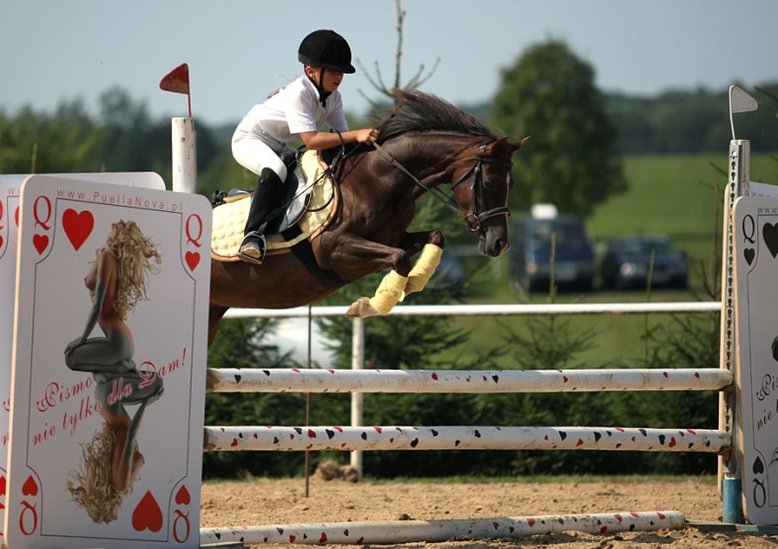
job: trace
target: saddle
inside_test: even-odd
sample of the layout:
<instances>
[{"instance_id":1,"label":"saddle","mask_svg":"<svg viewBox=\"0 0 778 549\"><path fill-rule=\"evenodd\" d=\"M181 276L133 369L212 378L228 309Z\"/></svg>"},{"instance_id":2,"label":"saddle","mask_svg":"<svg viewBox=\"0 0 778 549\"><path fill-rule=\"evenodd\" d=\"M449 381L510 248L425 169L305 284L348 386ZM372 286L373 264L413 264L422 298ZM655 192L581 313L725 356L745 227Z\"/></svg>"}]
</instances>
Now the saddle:
<instances>
[{"instance_id":1,"label":"saddle","mask_svg":"<svg viewBox=\"0 0 778 549\"><path fill-rule=\"evenodd\" d=\"M286 209L281 220L273 234L267 235L267 255L273 255L290 252L292 247L303 241L315 238L328 224L336 210L337 202L337 194L332 181L325 171L327 167L320 159L316 151L309 150L302 155L284 185ZM226 194L220 193L214 200L212 237L211 244L211 255L213 260L231 262L242 260L236 255L244 235L244 229L250 206L251 193L244 191L231 191Z\"/></svg>"}]
</instances>

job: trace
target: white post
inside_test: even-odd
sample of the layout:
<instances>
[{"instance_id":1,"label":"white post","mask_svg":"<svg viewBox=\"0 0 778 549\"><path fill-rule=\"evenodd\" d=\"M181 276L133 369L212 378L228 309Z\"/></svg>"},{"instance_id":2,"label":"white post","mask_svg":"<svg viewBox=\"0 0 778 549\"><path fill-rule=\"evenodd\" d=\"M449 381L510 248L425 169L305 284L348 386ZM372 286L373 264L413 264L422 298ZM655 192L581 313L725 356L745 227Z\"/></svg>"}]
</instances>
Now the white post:
<instances>
[{"instance_id":1,"label":"white post","mask_svg":"<svg viewBox=\"0 0 778 549\"><path fill-rule=\"evenodd\" d=\"M721 287L721 298L722 304L720 346L720 368L728 370L735 377L737 365L736 363L735 316L734 250L735 246L731 214L736 198L749 194L750 174L750 140L731 140L729 151L728 182L725 190L724 205ZM737 416L736 395L734 391L721 391L719 395L719 428L732 436L732 451L718 458L718 478L719 490L722 501L722 520L726 523L743 523L743 517L740 463L737 448Z\"/></svg>"},{"instance_id":2,"label":"white post","mask_svg":"<svg viewBox=\"0 0 778 549\"><path fill-rule=\"evenodd\" d=\"M364 347L365 341L364 324L364 320L360 318L354 318L352 326L352 370L360 370L364 368ZM358 427L363 425L363 394L359 392L352 392L351 397L351 427ZM356 470L358 479L361 480L363 471L362 458L362 451L358 450L350 453L350 466Z\"/></svg>"},{"instance_id":3,"label":"white post","mask_svg":"<svg viewBox=\"0 0 778 549\"><path fill-rule=\"evenodd\" d=\"M197 176L196 147L196 135L193 118L189 117L173 117L172 122L172 190L178 192L195 193Z\"/></svg>"}]
</instances>

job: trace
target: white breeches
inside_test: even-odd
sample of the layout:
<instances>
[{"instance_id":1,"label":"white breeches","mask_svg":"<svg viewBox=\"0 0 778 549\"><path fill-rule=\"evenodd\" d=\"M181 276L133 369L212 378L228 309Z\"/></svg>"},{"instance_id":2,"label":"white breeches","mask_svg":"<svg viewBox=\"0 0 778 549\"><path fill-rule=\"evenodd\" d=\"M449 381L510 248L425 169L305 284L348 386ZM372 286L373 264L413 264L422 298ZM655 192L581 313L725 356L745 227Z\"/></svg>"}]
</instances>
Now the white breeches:
<instances>
[{"instance_id":1,"label":"white breeches","mask_svg":"<svg viewBox=\"0 0 778 549\"><path fill-rule=\"evenodd\" d=\"M268 168L275 172L281 181L286 181L287 169L280 157L281 148L277 151L270 145L257 137L250 135L246 135L232 142L232 153L237 162L242 166L259 176L264 168Z\"/></svg>"}]
</instances>

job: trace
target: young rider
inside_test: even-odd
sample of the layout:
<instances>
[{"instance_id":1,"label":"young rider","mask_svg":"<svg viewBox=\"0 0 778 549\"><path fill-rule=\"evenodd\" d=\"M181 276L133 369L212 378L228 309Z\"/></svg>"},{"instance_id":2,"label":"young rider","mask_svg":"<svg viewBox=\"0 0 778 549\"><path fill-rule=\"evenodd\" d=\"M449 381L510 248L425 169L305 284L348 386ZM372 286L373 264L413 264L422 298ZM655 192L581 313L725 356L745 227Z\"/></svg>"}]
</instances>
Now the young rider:
<instances>
[{"instance_id":1,"label":"young rider","mask_svg":"<svg viewBox=\"0 0 778 549\"><path fill-rule=\"evenodd\" d=\"M289 143L300 141L309 149L322 150L335 147L345 143L372 143L379 135L373 127L349 131L343 109L342 99L338 89L345 75L356 72L351 63L351 49L344 38L332 30L316 30L303 39L298 50L298 59L304 66L304 74L268 98L265 102L252 107L235 130L232 140L232 153L238 163L259 176L244 231L244 236L238 255L245 261L261 265L266 252L266 237L269 221L268 216L279 204L288 170L281 158ZM318 129L326 122L332 132L323 132Z\"/></svg>"}]
</instances>

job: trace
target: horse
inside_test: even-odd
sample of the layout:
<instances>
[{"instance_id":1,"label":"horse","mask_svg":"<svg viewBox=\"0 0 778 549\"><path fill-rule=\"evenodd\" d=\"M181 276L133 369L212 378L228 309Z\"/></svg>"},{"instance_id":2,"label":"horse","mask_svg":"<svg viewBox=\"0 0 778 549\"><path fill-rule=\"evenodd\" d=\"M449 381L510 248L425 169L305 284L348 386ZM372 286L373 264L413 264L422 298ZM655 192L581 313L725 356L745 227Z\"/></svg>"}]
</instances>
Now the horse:
<instances>
[{"instance_id":1,"label":"horse","mask_svg":"<svg viewBox=\"0 0 778 549\"><path fill-rule=\"evenodd\" d=\"M379 287L376 299L360 298L349 310L350 317L384 313L407 294L422 289L437 265L444 245L444 235L436 229L419 232L406 232L415 215L415 202L426 193L434 193L462 217L478 240L479 252L490 257L500 257L508 248L508 198L512 183L512 156L528 138L513 142L506 137L498 137L479 121L441 98L418 91L397 91L394 110L378 126L380 137L373 146L362 145L341 158L331 170L339 200L337 213L326 229L310 241L308 262L301 254L268 255L261 265L238 262L212 261L209 312L209 345L213 340L224 313L231 307L279 309L307 305L332 295L343 285L388 268L392 269ZM424 264L418 269L413 266L411 257L420 252L417 265ZM450 195L438 187L444 184L450 184ZM388 304L380 301L388 296Z\"/></svg>"}]
</instances>

